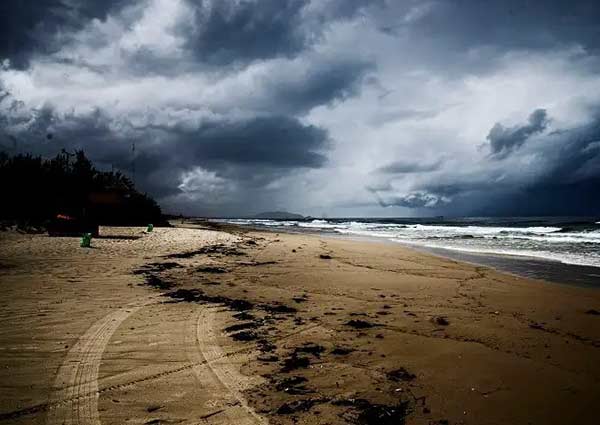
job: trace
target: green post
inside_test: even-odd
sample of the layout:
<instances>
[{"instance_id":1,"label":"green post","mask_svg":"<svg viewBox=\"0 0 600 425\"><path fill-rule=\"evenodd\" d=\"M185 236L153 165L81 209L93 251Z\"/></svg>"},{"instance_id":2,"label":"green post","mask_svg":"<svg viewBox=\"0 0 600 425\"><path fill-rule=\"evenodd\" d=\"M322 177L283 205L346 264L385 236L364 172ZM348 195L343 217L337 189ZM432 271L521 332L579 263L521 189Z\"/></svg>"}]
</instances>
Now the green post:
<instances>
[{"instance_id":1,"label":"green post","mask_svg":"<svg viewBox=\"0 0 600 425\"><path fill-rule=\"evenodd\" d=\"M147 228L147 232L152 232L153 230L153 224L148 224Z\"/></svg>"},{"instance_id":2,"label":"green post","mask_svg":"<svg viewBox=\"0 0 600 425\"><path fill-rule=\"evenodd\" d=\"M90 233L86 233L82 235L82 237L80 245L81 247L85 247L87 248L91 247L91 242L92 236Z\"/></svg>"}]
</instances>

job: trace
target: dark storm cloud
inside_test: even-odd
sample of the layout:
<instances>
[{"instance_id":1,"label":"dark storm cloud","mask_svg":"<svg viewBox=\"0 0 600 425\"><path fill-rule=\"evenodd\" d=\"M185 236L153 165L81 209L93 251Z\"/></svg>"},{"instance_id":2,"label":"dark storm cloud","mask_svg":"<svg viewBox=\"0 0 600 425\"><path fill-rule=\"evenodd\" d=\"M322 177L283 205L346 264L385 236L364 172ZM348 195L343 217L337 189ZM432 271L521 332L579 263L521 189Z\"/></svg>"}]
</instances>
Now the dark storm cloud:
<instances>
[{"instance_id":1,"label":"dark storm cloud","mask_svg":"<svg viewBox=\"0 0 600 425\"><path fill-rule=\"evenodd\" d=\"M359 60L333 60L321 63L317 62L310 65L306 71L291 81L283 82L276 79L269 79L266 84L265 89L269 95L269 107L278 110L285 110L289 113L300 114L307 112L316 106L328 104L335 101L341 101L357 94L362 86L363 78L370 72L374 70L374 64Z\"/></svg>"},{"instance_id":2,"label":"dark storm cloud","mask_svg":"<svg viewBox=\"0 0 600 425\"><path fill-rule=\"evenodd\" d=\"M325 157L319 151L324 149L327 139L327 133L323 130L314 126L307 126L300 124L298 120L288 117L273 116L256 118L248 121L219 123L201 128L196 132L179 134L176 149L183 150L188 149L197 163L204 164L232 163L242 165L268 166L273 168L320 167L325 163Z\"/></svg>"},{"instance_id":3,"label":"dark storm cloud","mask_svg":"<svg viewBox=\"0 0 600 425\"><path fill-rule=\"evenodd\" d=\"M318 41L329 24L336 21L352 18L363 8L382 1L372 2L368 0L335 0L312 7L310 0L244 0L237 2L226 0L208 1L188 0L188 4L193 8L193 24L181 27L177 30L186 37L188 47L203 62L215 65L241 64L278 57L292 58Z\"/></svg>"},{"instance_id":4,"label":"dark storm cloud","mask_svg":"<svg viewBox=\"0 0 600 425\"><path fill-rule=\"evenodd\" d=\"M262 117L236 121L217 121L204 124L197 128L184 130L153 125L135 129L128 121L116 121L99 109L87 115L58 115L48 106L32 113L26 127L19 126L13 131L4 131L0 134L1 144L0 148L9 152L17 151L52 156L64 149L69 150L82 149L101 167L119 169L132 176L134 167L137 182L141 188L158 197L162 197L180 193L181 174L199 167L214 172L221 178L230 179L242 187L260 186L297 169L322 167L326 161L324 154L328 146L328 136L326 131L317 127L300 123L297 119L283 116ZM131 149L135 143L135 155Z\"/></svg>"},{"instance_id":5,"label":"dark storm cloud","mask_svg":"<svg viewBox=\"0 0 600 425\"><path fill-rule=\"evenodd\" d=\"M384 174L402 174L419 173L435 171L439 169L442 165L442 161L438 161L433 163L413 162L400 161L396 161L385 166L379 168L375 171Z\"/></svg>"},{"instance_id":6,"label":"dark storm cloud","mask_svg":"<svg viewBox=\"0 0 600 425\"><path fill-rule=\"evenodd\" d=\"M490 158L494 163L488 168L484 166L461 174L457 173L437 176L436 180L419 185L416 189L418 193L425 193L435 198L452 200L437 211L445 214L474 215L596 215L600 209L600 115L598 114L586 125L575 128L558 130L546 135L538 137L535 141L522 146L520 151L510 156L503 162L497 162ZM418 207L418 202L411 202L401 197L389 200L388 204L408 206L412 204ZM522 155L536 160L523 162L518 161ZM539 110L531 114L540 116ZM441 205L435 204L429 205L436 208Z\"/></svg>"},{"instance_id":7,"label":"dark storm cloud","mask_svg":"<svg viewBox=\"0 0 600 425\"><path fill-rule=\"evenodd\" d=\"M546 110L542 109L536 109L528 118L528 123L524 125L511 127L505 127L501 124L497 123L493 126L488 135L489 145L491 152L491 156L497 159L502 159L521 147L531 136L544 131L547 127L549 122Z\"/></svg>"},{"instance_id":8,"label":"dark storm cloud","mask_svg":"<svg viewBox=\"0 0 600 425\"><path fill-rule=\"evenodd\" d=\"M552 0L543 1L521 0L497 0L487 1L465 0L453 0L451 1L435 2L428 12L410 27L415 34L428 37L440 38L440 41L458 46L479 46L483 45L494 46L503 50L512 49L543 49L571 43L577 43L588 49L600 49L600 2L593 0L574 0L570 1Z\"/></svg>"},{"instance_id":9,"label":"dark storm cloud","mask_svg":"<svg viewBox=\"0 0 600 425\"><path fill-rule=\"evenodd\" d=\"M0 2L0 60L9 59L13 67L20 68L27 67L29 57L32 52L46 53L54 49L53 38L57 33L65 33L82 28L90 20L95 18L105 19L108 13L126 4L126 0L86 0L82 1L72 0L7 0Z\"/></svg>"},{"instance_id":10,"label":"dark storm cloud","mask_svg":"<svg viewBox=\"0 0 600 425\"><path fill-rule=\"evenodd\" d=\"M219 65L258 59L264 59L280 56L290 56L303 49L309 41L309 36L300 29L302 8L307 4L307 0L293 0L289 1L267 0L233 2L229 1L213 1L207 2L190 0L189 4L194 8L194 28L186 28L191 32L186 35L190 47L201 60Z\"/></svg>"}]
</instances>

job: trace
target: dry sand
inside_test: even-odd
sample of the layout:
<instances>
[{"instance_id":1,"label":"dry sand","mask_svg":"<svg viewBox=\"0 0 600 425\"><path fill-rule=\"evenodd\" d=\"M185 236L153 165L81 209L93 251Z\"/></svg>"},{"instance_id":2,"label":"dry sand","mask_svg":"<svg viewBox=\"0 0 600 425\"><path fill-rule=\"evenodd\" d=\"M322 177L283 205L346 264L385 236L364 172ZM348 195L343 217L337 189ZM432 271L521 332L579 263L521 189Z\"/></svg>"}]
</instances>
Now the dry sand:
<instances>
[{"instance_id":1,"label":"dry sand","mask_svg":"<svg viewBox=\"0 0 600 425\"><path fill-rule=\"evenodd\" d=\"M148 235L140 228L101 228L104 238L94 239L92 249L79 248L77 239L0 232L0 423L37 424L121 424L198 423L233 424L287 423L328 424L351 423L380 424L543 424L598 423L600 416L600 291L522 279L488 269L424 254L394 245L323 238L318 236L263 233L232 229L212 230L190 225L185 228L157 229Z\"/></svg>"}]
</instances>

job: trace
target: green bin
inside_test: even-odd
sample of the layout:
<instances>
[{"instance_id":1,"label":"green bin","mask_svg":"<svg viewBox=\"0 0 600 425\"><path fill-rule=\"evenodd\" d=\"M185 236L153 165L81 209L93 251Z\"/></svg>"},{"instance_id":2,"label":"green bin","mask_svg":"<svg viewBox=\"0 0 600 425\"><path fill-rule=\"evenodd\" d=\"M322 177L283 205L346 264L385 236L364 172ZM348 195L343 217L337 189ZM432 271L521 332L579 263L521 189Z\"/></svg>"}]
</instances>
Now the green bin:
<instances>
[{"instance_id":1,"label":"green bin","mask_svg":"<svg viewBox=\"0 0 600 425\"><path fill-rule=\"evenodd\" d=\"M153 230L153 224L148 224L147 228L147 232L152 232Z\"/></svg>"},{"instance_id":2,"label":"green bin","mask_svg":"<svg viewBox=\"0 0 600 425\"><path fill-rule=\"evenodd\" d=\"M82 247L87 247L87 248L91 247L91 242L92 236L90 233L87 233L83 234L80 245Z\"/></svg>"}]
</instances>

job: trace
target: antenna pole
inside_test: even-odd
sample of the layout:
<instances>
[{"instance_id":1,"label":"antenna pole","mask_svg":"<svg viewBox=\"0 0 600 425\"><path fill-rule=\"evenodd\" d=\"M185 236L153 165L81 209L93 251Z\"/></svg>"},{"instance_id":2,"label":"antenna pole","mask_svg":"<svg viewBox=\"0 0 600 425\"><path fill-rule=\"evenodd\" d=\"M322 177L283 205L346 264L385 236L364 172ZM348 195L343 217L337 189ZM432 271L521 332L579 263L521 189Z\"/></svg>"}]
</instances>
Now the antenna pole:
<instances>
[{"instance_id":1,"label":"antenna pole","mask_svg":"<svg viewBox=\"0 0 600 425\"><path fill-rule=\"evenodd\" d=\"M133 142L132 145L132 162L131 166L132 170L132 180L135 187L136 179L135 160L135 142Z\"/></svg>"}]
</instances>

